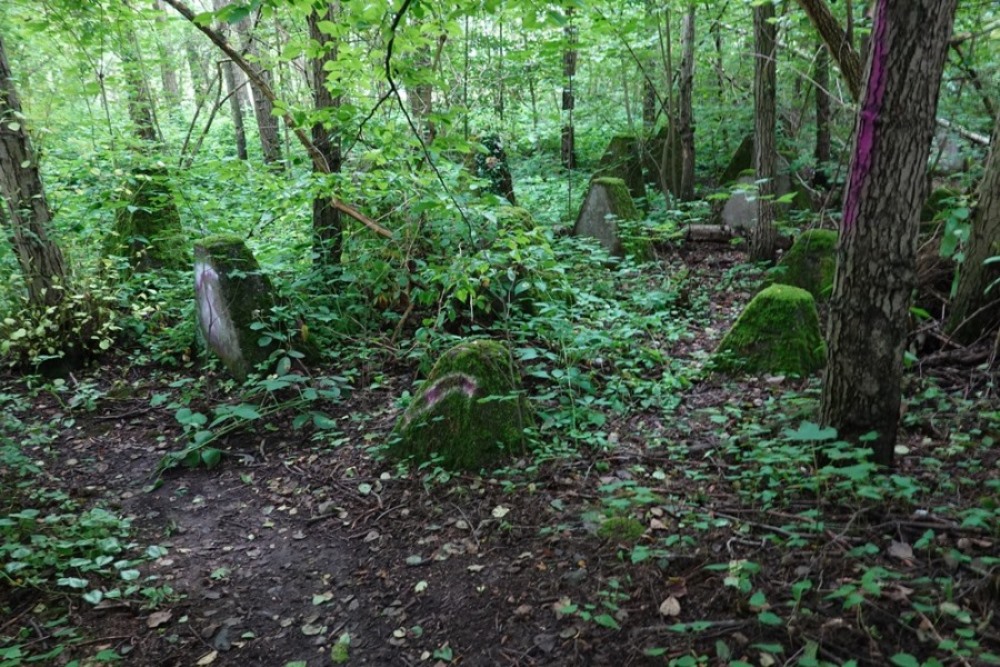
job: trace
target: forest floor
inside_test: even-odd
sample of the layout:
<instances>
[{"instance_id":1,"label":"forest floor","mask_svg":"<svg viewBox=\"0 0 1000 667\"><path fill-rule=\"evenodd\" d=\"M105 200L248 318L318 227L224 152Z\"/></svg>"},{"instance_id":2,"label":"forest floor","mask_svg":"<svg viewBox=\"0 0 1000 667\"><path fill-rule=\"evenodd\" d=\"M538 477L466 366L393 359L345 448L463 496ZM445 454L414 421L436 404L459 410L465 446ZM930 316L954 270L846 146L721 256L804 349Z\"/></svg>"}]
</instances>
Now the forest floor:
<instances>
[{"instance_id":1,"label":"forest floor","mask_svg":"<svg viewBox=\"0 0 1000 667\"><path fill-rule=\"evenodd\" d=\"M407 469L376 455L398 416L397 398L413 386L416 367L375 357L350 395L322 407L337 426L335 442L315 439L283 422L232 433L215 443L228 454L213 470L176 468L149 489L159 462L184 433L158 394L185 391L177 377L113 361L76 376L97 397L87 408L70 410L55 392L28 391L20 378L6 377L4 391L26 396L21 419L63 424L54 439L27 445L30 458L45 464L36 484L60 489L84 507L98 505L133 518L131 541L167 550L139 567L144 577L156 576L145 598L103 599L96 605L50 588L17 587L0 580L0 643L18 633L36 655L65 641L68 650L40 664L62 665L113 649L128 665L386 665L840 665L980 665L1000 662L998 493L1000 412L984 371L951 365L937 378L918 368L907 378L907 407L894 474L884 476L854 463L820 473L812 451L826 436L804 422L815 408L818 384L780 377L725 378L694 374L667 410L659 406L603 412L598 429L606 445L519 460L491 477ZM729 246L703 246L671 256L665 270L687 266L693 284L709 290L697 334L658 341L661 356L678 364L700 364L753 291L739 282L716 288L720 276L745 258ZM69 642L50 621L63 613L78 634Z\"/></svg>"}]
</instances>

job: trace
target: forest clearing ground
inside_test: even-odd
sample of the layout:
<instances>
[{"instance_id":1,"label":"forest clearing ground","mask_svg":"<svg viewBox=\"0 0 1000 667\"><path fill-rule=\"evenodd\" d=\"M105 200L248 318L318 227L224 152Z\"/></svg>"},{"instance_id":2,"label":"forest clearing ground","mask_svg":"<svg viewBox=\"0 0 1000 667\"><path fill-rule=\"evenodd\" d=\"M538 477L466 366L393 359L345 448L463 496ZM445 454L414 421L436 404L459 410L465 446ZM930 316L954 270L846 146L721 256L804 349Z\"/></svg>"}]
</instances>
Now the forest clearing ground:
<instances>
[{"instance_id":1,"label":"forest clearing ground","mask_svg":"<svg viewBox=\"0 0 1000 667\"><path fill-rule=\"evenodd\" d=\"M944 502L928 488L923 513L884 494L871 503L836 490L843 479L830 477L819 496L793 474L809 472L780 439L781 426L794 430L815 405L816 384L769 377L738 380L699 377L670 411L651 408L605 415L606 446L585 448L538 462L523 457L501 476L448 475L430 468L408 472L374 457L368 446L385 438L396 420L395 401L413 382L413 369L388 364L367 370L384 378L327 409L343 444L334 449L290 428L233 433L218 445L229 454L217 470L171 469L153 492L144 491L159 460L183 433L166 408L152 408L146 394L103 400L93 412L78 411L58 440L33 452L67 493L133 516L139 543L165 546L168 554L143 568L177 593L148 610L133 601L69 602L72 623L80 627L88 643L60 657L93 655L95 648L128 649L123 662L136 665L326 665L339 656L351 665L592 665L776 663L813 656L836 663L886 664L891 654L952 655L954 664L979 664L957 645L970 627L983 650L1000 651L1000 622L988 611L998 598L996 515L980 525L955 518L977 506L997 473L997 452L986 453L975 469L962 468L977 444L953 436L964 431L1000 439L1000 419L954 408L943 392L929 394L927 413L915 401L898 473L920 480L967 479L950 498L956 513L938 517ZM698 334L662 344L667 358L700 363L752 292L735 283L718 290L719 276L742 260L739 253L725 246L682 252L694 287L712 294L699 302L710 311L690 315ZM30 623L41 645L57 641L44 627L39 606L58 600L23 593L11 616L18 623ZM58 419L64 410L50 394L38 393L32 411L34 419ZM113 378L108 366L93 370L93 382L109 387L117 380L162 391L141 377ZM768 461L741 454L740 445L758 439L775 453ZM937 588L951 587L929 611L911 601ZM598 529L609 518L624 520L619 532ZM937 644L953 635L957 646L942 653ZM900 620L915 608L924 620Z\"/></svg>"}]
</instances>

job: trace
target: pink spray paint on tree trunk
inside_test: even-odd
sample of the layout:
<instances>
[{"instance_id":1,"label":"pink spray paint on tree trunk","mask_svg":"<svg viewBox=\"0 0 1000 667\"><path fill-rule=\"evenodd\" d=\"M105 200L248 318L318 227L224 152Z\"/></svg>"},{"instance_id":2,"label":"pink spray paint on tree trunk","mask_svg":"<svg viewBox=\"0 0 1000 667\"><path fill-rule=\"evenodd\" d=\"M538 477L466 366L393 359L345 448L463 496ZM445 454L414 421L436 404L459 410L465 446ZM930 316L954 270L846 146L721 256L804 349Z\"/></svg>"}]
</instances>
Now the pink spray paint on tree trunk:
<instances>
[{"instance_id":1,"label":"pink spray paint on tree trunk","mask_svg":"<svg viewBox=\"0 0 1000 667\"><path fill-rule=\"evenodd\" d=\"M876 10L875 23L872 36L872 59L868 81L859 116L854 160L845 197L842 220L842 232L849 232L857 222L861 199L861 191L870 171L875 148L878 125L882 113L887 79L888 46L886 42L887 20L885 8L889 0L879 0Z\"/></svg>"}]
</instances>

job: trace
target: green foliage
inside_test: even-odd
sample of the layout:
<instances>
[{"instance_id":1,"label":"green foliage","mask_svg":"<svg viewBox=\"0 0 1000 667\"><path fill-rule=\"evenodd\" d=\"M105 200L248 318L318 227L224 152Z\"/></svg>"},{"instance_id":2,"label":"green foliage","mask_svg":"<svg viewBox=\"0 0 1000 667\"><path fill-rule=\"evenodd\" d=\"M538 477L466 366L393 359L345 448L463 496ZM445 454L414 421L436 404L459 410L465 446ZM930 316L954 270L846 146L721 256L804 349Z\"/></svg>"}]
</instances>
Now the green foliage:
<instances>
[{"instance_id":1,"label":"green foliage","mask_svg":"<svg viewBox=\"0 0 1000 667\"><path fill-rule=\"evenodd\" d=\"M119 302L111 287L104 282L96 279L88 283L77 281L61 291L61 298L55 305L45 306L30 303L25 295L7 293L7 299L0 299L0 358L8 366L50 369L57 374L68 372L86 359L109 350L114 344L120 328L116 311Z\"/></svg>"},{"instance_id":2,"label":"green foliage","mask_svg":"<svg viewBox=\"0 0 1000 667\"><path fill-rule=\"evenodd\" d=\"M809 292L796 287L774 284L761 291L747 306L720 343L714 360L715 368L724 371L786 373L807 376L825 365L826 348L820 333L818 318L813 298Z\"/></svg>"}]
</instances>

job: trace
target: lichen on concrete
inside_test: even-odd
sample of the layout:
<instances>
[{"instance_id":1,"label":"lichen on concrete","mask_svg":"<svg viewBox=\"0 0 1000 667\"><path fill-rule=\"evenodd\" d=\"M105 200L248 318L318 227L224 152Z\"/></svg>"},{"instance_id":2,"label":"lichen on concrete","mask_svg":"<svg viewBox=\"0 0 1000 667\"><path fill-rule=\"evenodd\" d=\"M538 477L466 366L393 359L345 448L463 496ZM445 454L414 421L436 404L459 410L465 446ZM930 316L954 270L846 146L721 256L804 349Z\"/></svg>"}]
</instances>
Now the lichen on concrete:
<instances>
[{"instance_id":1,"label":"lichen on concrete","mask_svg":"<svg viewBox=\"0 0 1000 667\"><path fill-rule=\"evenodd\" d=\"M447 469L475 470L494 463L505 455L523 450L526 443L525 430L535 423L528 403L520 391L520 375L506 347L495 341L475 340L462 343L447 351L436 363L425 382L397 424L389 443L389 454L396 458L412 458L421 463L436 460Z\"/></svg>"},{"instance_id":2,"label":"lichen on concrete","mask_svg":"<svg viewBox=\"0 0 1000 667\"><path fill-rule=\"evenodd\" d=\"M721 342L713 358L715 369L724 372L770 373L808 376L825 365L826 349L821 333L814 299L810 293L797 287L775 284L766 288L754 297Z\"/></svg>"},{"instance_id":3,"label":"lichen on concrete","mask_svg":"<svg viewBox=\"0 0 1000 667\"><path fill-rule=\"evenodd\" d=\"M836 248L838 236L837 231L821 229L812 229L804 232L796 239L792 247L773 270L770 278L772 282L801 288L809 292L818 301L828 300L832 292L836 266Z\"/></svg>"},{"instance_id":4,"label":"lichen on concrete","mask_svg":"<svg viewBox=\"0 0 1000 667\"><path fill-rule=\"evenodd\" d=\"M272 344L260 345L261 334L251 326L266 317L275 303L270 281L261 271L257 261L240 237L229 235L218 235L201 239L195 245L195 281L198 319L201 333L210 349L217 354L234 377L242 381L256 365L267 359L276 346Z\"/></svg>"}]
</instances>

